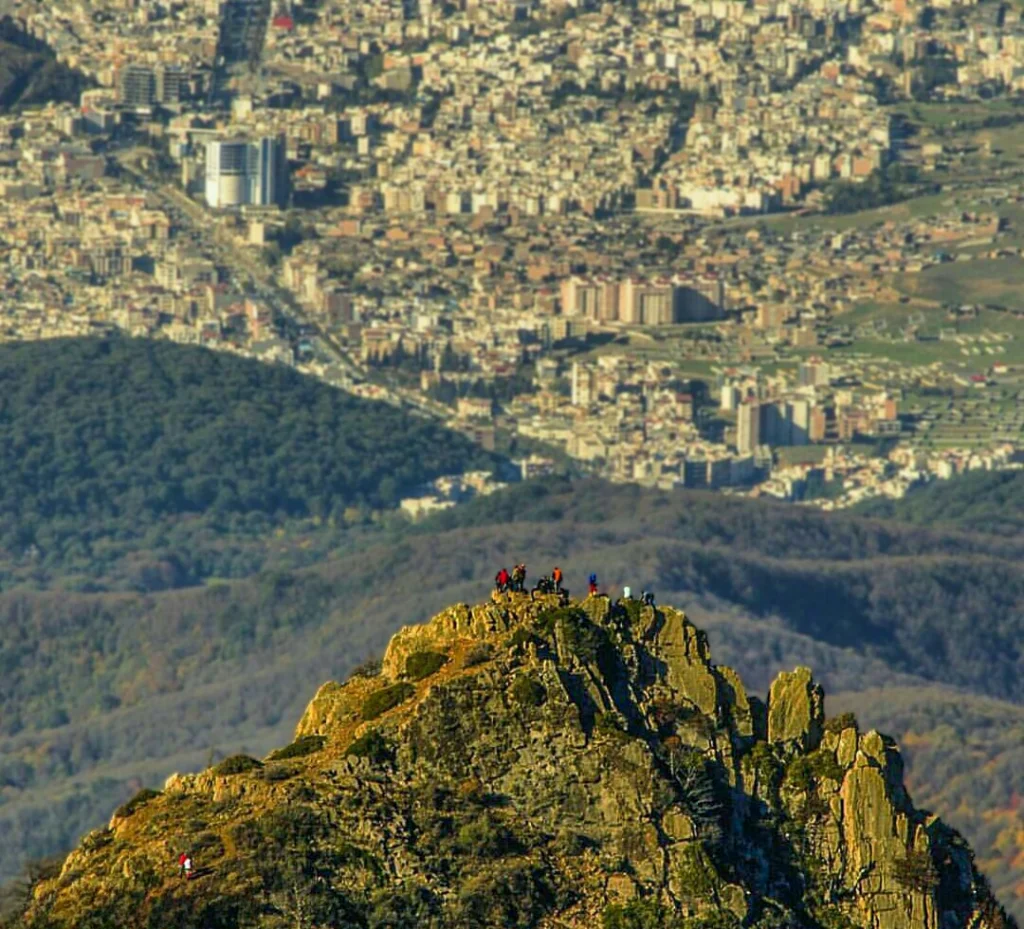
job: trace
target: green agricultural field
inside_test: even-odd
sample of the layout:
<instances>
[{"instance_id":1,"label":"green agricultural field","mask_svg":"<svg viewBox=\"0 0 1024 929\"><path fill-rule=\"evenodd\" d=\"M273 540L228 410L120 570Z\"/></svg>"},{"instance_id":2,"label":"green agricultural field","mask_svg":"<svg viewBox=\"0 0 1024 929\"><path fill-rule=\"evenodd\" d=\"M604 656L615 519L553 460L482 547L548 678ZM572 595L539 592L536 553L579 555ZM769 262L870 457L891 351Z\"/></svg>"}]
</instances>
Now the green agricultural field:
<instances>
[{"instance_id":1,"label":"green agricultural field","mask_svg":"<svg viewBox=\"0 0 1024 929\"><path fill-rule=\"evenodd\" d=\"M916 303L905 303L867 300L856 303L851 309L836 316L836 323L854 327L884 322L892 331L907 324L911 317L918 318L922 313L929 322L933 318L934 308L922 306Z\"/></svg>"},{"instance_id":2,"label":"green agricultural field","mask_svg":"<svg viewBox=\"0 0 1024 929\"><path fill-rule=\"evenodd\" d=\"M886 206L845 214L830 215L816 214L801 216L790 214L777 214L756 217L758 221L763 221L767 227L781 234L788 234L794 231L812 228L837 232L852 229L860 229L889 221L900 221L947 211L955 205L951 193L926 194ZM728 224L742 224L737 219ZM743 221L751 221L746 216Z\"/></svg>"},{"instance_id":3,"label":"green agricultural field","mask_svg":"<svg viewBox=\"0 0 1024 929\"><path fill-rule=\"evenodd\" d=\"M994 117L1019 115L1024 119L1024 109L1014 103L1013 99L1006 98L997 100L954 102L899 104L892 108L893 115L902 115L927 135L929 130L942 129L955 129L960 126L976 124Z\"/></svg>"},{"instance_id":4,"label":"green agricultural field","mask_svg":"<svg viewBox=\"0 0 1024 929\"><path fill-rule=\"evenodd\" d=\"M1024 300L1021 289L1024 284L1024 261L1018 258L998 258L946 263L918 273L894 275L894 282L899 289L911 296L956 303L986 303L1002 305L1012 309L1024 308Z\"/></svg>"},{"instance_id":5,"label":"green agricultural field","mask_svg":"<svg viewBox=\"0 0 1024 929\"><path fill-rule=\"evenodd\" d=\"M926 365L936 362L953 362L961 360L970 360L960 355L960 346L954 342L929 341L925 342L890 341L879 339L857 339L847 346L832 350L837 355L854 354L858 353L889 360L900 364L915 365ZM977 366L983 368L984 364L979 356Z\"/></svg>"},{"instance_id":6,"label":"green agricultural field","mask_svg":"<svg viewBox=\"0 0 1024 929\"><path fill-rule=\"evenodd\" d=\"M810 445L806 446L791 446L778 449L778 455L779 463L786 466L804 464L816 465L823 462L827 453L827 447L822 445Z\"/></svg>"}]
</instances>

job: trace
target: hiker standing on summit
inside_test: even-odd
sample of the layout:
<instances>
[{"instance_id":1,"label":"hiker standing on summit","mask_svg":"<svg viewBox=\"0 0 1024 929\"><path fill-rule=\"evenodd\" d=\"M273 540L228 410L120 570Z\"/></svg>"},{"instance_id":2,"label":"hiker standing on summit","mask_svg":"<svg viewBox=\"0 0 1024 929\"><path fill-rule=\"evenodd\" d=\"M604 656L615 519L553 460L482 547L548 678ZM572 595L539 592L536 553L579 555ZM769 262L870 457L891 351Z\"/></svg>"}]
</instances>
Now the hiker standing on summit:
<instances>
[{"instance_id":1,"label":"hiker standing on summit","mask_svg":"<svg viewBox=\"0 0 1024 929\"><path fill-rule=\"evenodd\" d=\"M495 579L496 590L503 593L508 591L510 583L510 575L506 568L502 567L498 572Z\"/></svg>"},{"instance_id":2,"label":"hiker standing on summit","mask_svg":"<svg viewBox=\"0 0 1024 929\"><path fill-rule=\"evenodd\" d=\"M512 590L518 592L524 592L526 575L526 564L518 564L513 568L512 575Z\"/></svg>"}]
</instances>

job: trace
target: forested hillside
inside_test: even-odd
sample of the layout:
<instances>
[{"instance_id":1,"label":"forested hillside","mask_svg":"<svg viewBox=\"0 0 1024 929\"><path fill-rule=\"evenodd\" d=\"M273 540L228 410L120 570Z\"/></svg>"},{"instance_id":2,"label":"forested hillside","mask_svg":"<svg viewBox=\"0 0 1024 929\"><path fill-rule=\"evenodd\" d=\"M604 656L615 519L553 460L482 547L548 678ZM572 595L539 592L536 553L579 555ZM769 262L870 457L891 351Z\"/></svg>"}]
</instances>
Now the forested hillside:
<instances>
[{"instance_id":1,"label":"forested hillside","mask_svg":"<svg viewBox=\"0 0 1024 929\"><path fill-rule=\"evenodd\" d=\"M264 534L287 520L314 519L334 524L359 519L360 511L388 508L424 480L471 467L493 468L497 461L460 436L427 420L410 417L384 404L360 400L289 369L191 347L140 339L46 341L0 346L0 552L18 580L17 564L29 564L33 572L105 574L114 558L160 545L177 532L178 555L159 566L151 582L170 587L205 574L192 542L207 529L215 536Z\"/></svg>"},{"instance_id":2,"label":"forested hillside","mask_svg":"<svg viewBox=\"0 0 1024 929\"><path fill-rule=\"evenodd\" d=\"M912 491L899 500L877 499L861 505L857 512L867 516L874 516L922 525L948 525L979 532L1012 535L1019 533L1024 526L1024 470L1005 471L972 471L948 481L940 481Z\"/></svg>"}]
</instances>

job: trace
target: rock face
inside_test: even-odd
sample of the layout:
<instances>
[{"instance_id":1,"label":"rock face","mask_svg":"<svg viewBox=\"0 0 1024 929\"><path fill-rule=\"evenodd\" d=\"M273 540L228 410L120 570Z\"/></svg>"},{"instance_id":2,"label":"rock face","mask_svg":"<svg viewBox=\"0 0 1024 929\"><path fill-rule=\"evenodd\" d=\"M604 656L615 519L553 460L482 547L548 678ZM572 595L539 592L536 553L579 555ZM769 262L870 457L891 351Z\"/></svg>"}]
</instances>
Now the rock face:
<instances>
[{"instance_id":1,"label":"rock face","mask_svg":"<svg viewBox=\"0 0 1024 929\"><path fill-rule=\"evenodd\" d=\"M782 672L771 685L768 702L768 741L773 742L795 742L804 750L815 748L820 742L824 720L824 694L822 688L814 682L811 670L802 666L791 673Z\"/></svg>"},{"instance_id":2,"label":"rock face","mask_svg":"<svg viewBox=\"0 0 1024 929\"><path fill-rule=\"evenodd\" d=\"M299 724L295 743L263 760L233 758L202 774L172 777L160 795L139 797L68 857L59 876L39 883L23 919L26 927L222 927L271 926L453 929L457 927L678 927L803 926L830 929L1007 929L1009 921L989 892L964 842L938 820L914 809L902 785L902 763L892 742L876 732L859 733L852 718L825 719L823 694L807 668L778 676L765 703L747 694L735 671L713 665L707 638L678 611L598 598L562 605L553 598L499 595L483 605L454 605L427 624L405 628L392 639L379 674L321 686ZM193 882L176 879L176 857L191 850L201 872Z\"/></svg>"}]
</instances>

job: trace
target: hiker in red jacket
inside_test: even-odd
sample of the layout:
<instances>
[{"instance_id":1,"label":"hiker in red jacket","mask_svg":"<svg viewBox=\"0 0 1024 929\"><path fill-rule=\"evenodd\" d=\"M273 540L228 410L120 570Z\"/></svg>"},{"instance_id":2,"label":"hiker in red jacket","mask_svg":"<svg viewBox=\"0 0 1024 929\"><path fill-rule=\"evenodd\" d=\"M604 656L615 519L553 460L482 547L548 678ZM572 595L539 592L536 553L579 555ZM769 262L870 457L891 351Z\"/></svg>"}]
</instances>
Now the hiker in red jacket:
<instances>
[{"instance_id":1,"label":"hiker in red jacket","mask_svg":"<svg viewBox=\"0 0 1024 929\"><path fill-rule=\"evenodd\" d=\"M556 591L561 591L562 587L563 574L561 568L557 566L553 570L552 575L552 579L555 585Z\"/></svg>"},{"instance_id":2,"label":"hiker in red jacket","mask_svg":"<svg viewBox=\"0 0 1024 929\"><path fill-rule=\"evenodd\" d=\"M510 584L510 575L506 568L502 567L497 574L495 580L496 589L500 592L507 592Z\"/></svg>"}]
</instances>

